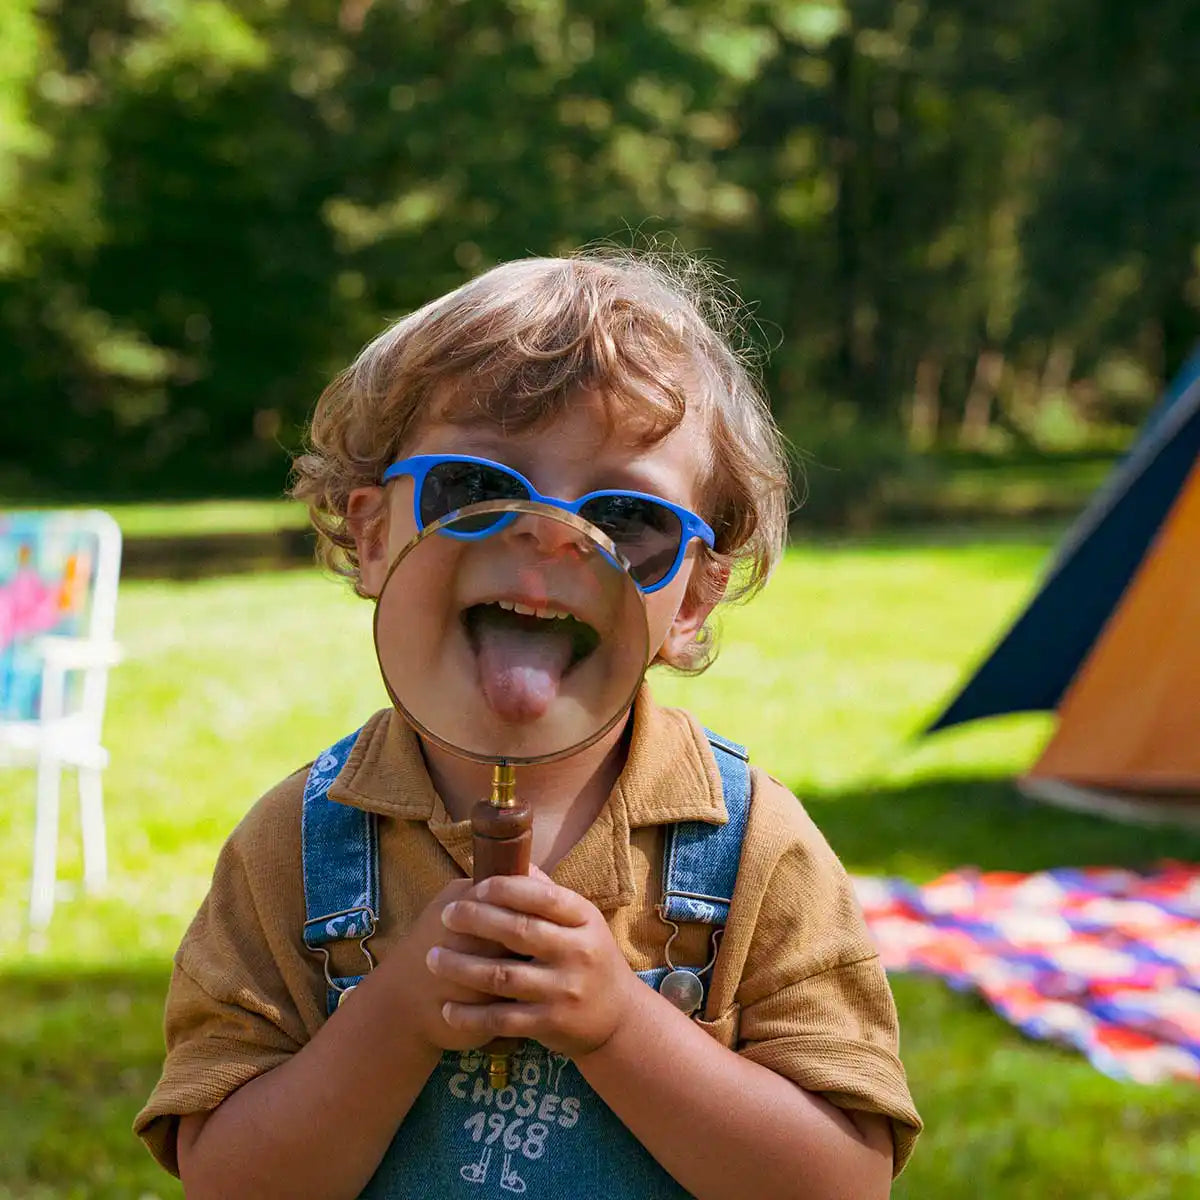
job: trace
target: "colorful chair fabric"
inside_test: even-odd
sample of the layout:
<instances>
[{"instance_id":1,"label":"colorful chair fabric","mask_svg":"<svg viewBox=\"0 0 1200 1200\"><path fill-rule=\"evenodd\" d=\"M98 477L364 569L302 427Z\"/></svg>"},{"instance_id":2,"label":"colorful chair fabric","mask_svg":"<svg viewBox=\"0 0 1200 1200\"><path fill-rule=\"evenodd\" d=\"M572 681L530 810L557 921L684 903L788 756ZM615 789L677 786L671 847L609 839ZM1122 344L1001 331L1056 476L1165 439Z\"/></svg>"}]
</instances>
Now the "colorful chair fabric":
<instances>
[{"instance_id":1,"label":"colorful chair fabric","mask_svg":"<svg viewBox=\"0 0 1200 1200\"><path fill-rule=\"evenodd\" d=\"M61 779L65 768L77 770L86 888L94 891L103 885L107 872L101 774L109 759L101 738L109 668L119 660L119 650L113 639L122 537L116 522L104 512L0 512L0 765L36 768L36 802L29 924L34 931L46 927L52 914L55 896Z\"/></svg>"}]
</instances>

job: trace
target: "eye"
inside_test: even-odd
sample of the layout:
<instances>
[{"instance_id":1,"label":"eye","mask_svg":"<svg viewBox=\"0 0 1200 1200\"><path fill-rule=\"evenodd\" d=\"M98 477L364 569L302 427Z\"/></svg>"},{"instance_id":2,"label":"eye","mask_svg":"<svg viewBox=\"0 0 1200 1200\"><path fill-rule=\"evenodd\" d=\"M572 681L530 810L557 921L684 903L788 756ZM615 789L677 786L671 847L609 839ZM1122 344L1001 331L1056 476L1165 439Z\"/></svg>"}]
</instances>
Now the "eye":
<instances>
[{"instance_id":1,"label":"eye","mask_svg":"<svg viewBox=\"0 0 1200 1200\"><path fill-rule=\"evenodd\" d=\"M470 504L492 500L518 498L525 494L518 480L500 469L485 464L467 463L447 463L440 465L430 472L430 481L450 508L459 508Z\"/></svg>"},{"instance_id":2,"label":"eye","mask_svg":"<svg viewBox=\"0 0 1200 1200\"><path fill-rule=\"evenodd\" d=\"M473 464L459 464L452 478L446 481L446 494L454 498L456 507L462 507L468 504L481 502L495 497L494 473Z\"/></svg>"},{"instance_id":3,"label":"eye","mask_svg":"<svg viewBox=\"0 0 1200 1200\"><path fill-rule=\"evenodd\" d=\"M523 498L527 494L519 480L497 467L488 464L450 461L437 464L428 473L422 491L420 505L422 521L428 524L469 505L486 501ZM489 525L499 518L486 516L479 518L481 528Z\"/></svg>"},{"instance_id":4,"label":"eye","mask_svg":"<svg viewBox=\"0 0 1200 1200\"><path fill-rule=\"evenodd\" d=\"M587 506L584 515L615 539L618 534L637 537L650 533L671 533L678 530L679 526L674 514L660 504L639 497L627 496L609 496L598 500Z\"/></svg>"},{"instance_id":5,"label":"eye","mask_svg":"<svg viewBox=\"0 0 1200 1200\"><path fill-rule=\"evenodd\" d=\"M672 512L659 503L639 497L618 495L597 498L584 506L579 514L594 524L629 555L635 548L656 550L664 544L677 544L681 531L680 523Z\"/></svg>"}]
</instances>

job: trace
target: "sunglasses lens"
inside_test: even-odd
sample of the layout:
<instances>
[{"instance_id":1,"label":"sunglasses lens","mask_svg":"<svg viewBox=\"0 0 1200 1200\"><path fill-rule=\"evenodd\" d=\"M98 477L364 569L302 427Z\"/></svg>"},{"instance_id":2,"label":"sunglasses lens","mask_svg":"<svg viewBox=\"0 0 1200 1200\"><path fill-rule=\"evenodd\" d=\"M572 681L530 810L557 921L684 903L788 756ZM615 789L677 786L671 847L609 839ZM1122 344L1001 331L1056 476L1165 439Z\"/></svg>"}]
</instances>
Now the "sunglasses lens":
<instances>
[{"instance_id":1,"label":"sunglasses lens","mask_svg":"<svg viewBox=\"0 0 1200 1200\"><path fill-rule=\"evenodd\" d=\"M580 510L580 515L605 533L629 562L633 577L641 587L648 588L660 582L670 570L678 554L682 535L682 525L678 516L663 504L642 497L616 495L597 497L588 501Z\"/></svg>"},{"instance_id":2,"label":"sunglasses lens","mask_svg":"<svg viewBox=\"0 0 1200 1200\"><path fill-rule=\"evenodd\" d=\"M490 465L467 462L448 461L434 465L426 474L420 497L420 511L422 523L427 525L471 504L497 500L527 499L529 494L518 479ZM491 528L505 519L506 513L485 515L458 522L455 527L458 533L478 533Z\"/></svg>"}]
</instances>

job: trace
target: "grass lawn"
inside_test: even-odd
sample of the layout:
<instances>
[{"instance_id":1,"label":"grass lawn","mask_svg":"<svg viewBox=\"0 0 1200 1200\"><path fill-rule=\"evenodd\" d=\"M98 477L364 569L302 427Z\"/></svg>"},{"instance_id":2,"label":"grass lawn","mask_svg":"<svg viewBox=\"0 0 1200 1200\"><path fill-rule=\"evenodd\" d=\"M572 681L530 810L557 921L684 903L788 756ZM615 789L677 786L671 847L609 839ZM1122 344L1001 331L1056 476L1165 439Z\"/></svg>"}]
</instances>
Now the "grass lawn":
<instances>
[{"instance_id":1,"label":"grass lawn","mask_svg":"<svg viewBox=\"0 0 1200 1200\"><path fill-rule=\"evenodd\" d=\"M279 530L305 528L308 514L303 505L287 499L222 499L185 503L163 502L105 502L70 504L43 503L33 499L0 496L0 509L38 508L42 507L80 509L99 507L110 513L120 526L125 538L205 535L243 533L267 533Z\"/></svg>"},{"instance_id":2,"label":"grass lawn","mask_svg":"<svg viewBox=\"0 0 1200 1200\"><path fill-rule=\"evenodd\" d=\"M884 488L889 512L949 520L966 513L971 518L1022 519L1044 513L1059 516L1079 510L1111 472L1114 457L1107 453L1043 455L1034 457L973 455L946 451L930 454L913 477L894 480ZM187 502L121 501L73 502L68 508L102 507L114 516L127 539L235 534L259 534L307 527L306 506L281 496L273 499L229 498ZM0 508L62 507L59 503L36 496L0 494ZM837 461L824 461L811 465L811 485L818 490L828 473L840 469Z\"/></svg>"},{"instance_id":3,"label":"grass lawn","mask_svg":"<svg viewBox=\"0 0 1200 1200\"><path fill-rule=\"evenodd\" d=\"M6 1000L0 1041L0 1198L179 1197L178 1185L161 1174L128 1131L156 1077L161 1055L160 1011L172 953L205 890L218 845L257 794L385 703L370 645L368 607L310 570L179 584L131 582L122 591L119 632L129 658L113 675L107 734L114 758L106 778L113 880L104 897L63 899L42 951L29 952L20 929L27 884L32 782L28 775L0 775L0 988ZM717 730L751 744L756 759L801 794L851 869L927 878L962 864L1028 869L1055 864L1149 862L1160 856L1200 857L1200 838L1141 831L1024 804L1007 781L1035 752L1048 727L1044 718L1011 719L917 743L911 736L1021 603L1053 541L1053 533L1028 529L979 539L901 537L796 548L765 595L724 618L725 649L714 669L697 680L662 677L659 695L688 705ZM1194 1195L1200 1140L1196 1088L1124 1086L1098 1075L1078 1056L1027 1041L975 1001L928 980L898 978L905 1058L928 1130L894 1194L907 1200L1164 1200ZM69 812L63 835L64 877L81 874L74 827Z\"/></svg>"}]
</instances>

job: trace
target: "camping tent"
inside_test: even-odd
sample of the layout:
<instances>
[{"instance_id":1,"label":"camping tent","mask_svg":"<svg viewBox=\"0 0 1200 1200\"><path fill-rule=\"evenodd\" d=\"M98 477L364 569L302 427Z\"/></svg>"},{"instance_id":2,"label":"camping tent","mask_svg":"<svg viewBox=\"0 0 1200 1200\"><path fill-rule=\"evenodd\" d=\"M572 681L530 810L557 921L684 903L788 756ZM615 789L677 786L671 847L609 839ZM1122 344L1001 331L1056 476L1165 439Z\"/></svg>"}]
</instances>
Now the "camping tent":
<instances>
[{"instance_id":1,"label":"camping tent","mask_svg":"<svg viewBox=\"0 0 1200 1200\"><path fill-rule=\"evenodd\" d=\"M1022 711L1057 710L1058 728L1037 764L1021 782L1025 792L1060 804L1103 811L1125 819L1200 822L1200 349L1188 361L1152 415L1134 447L1068 533L1039 591L998 645L930 728L930 732L991 715Z\"/></svg>"}]
</instances>

